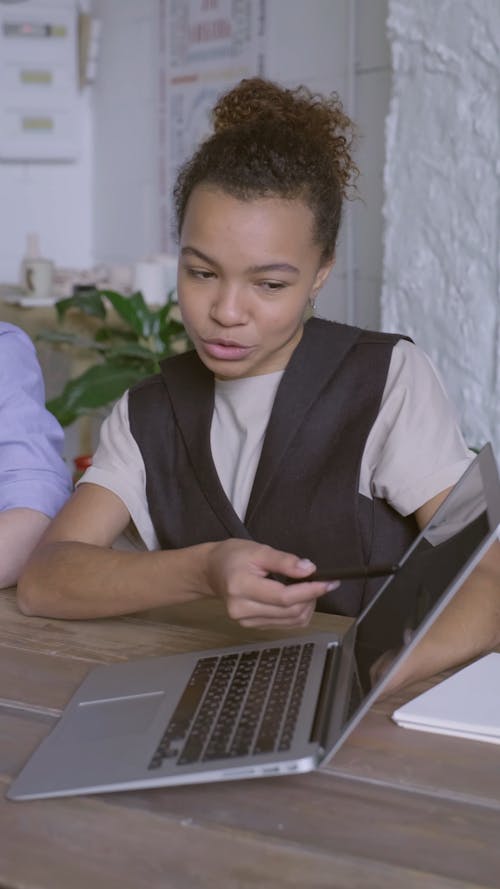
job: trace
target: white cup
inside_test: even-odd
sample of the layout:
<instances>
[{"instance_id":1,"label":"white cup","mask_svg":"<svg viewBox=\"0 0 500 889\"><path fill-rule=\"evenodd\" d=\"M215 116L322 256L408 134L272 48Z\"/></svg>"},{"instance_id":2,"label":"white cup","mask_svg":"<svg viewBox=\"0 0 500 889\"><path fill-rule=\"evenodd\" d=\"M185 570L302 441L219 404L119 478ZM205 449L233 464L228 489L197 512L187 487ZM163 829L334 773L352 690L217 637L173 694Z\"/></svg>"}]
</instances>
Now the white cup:
<instances>
[{"instance_id":1,"label":"white cup","mask_svg":"<svg viewBox=\"0 0 500 889\"><path fill-rule=\"evenodd\" d=\"M30 296L42 299L53 297L54 266L52 261L44 258L33 258L25 260L23 267L23 283Z\"/></svg>"},{"instance_id":2,"label":"white cup","mask_svg":"<svg viewBox=\"0 0 500 889\"><path fill-rule=\"evenodd\" d=\"M110 289L120 292L130 292L133 278L133 269L128 265L114 264L109 266L108 280Z\"/></svg>"},{"instance_id":3,"label":"white cup","mask_svg":"<svg viewBox=\"0 0 500 889\"><path fill-rule=\"evenodd\" d=\"M133 291L141 291L146 303L156 305L162 305L166 302L167 286L166 274L163 264L155 261L143 260L136 263L134 268L133 287Z\"/></svg>"}]
</instances>

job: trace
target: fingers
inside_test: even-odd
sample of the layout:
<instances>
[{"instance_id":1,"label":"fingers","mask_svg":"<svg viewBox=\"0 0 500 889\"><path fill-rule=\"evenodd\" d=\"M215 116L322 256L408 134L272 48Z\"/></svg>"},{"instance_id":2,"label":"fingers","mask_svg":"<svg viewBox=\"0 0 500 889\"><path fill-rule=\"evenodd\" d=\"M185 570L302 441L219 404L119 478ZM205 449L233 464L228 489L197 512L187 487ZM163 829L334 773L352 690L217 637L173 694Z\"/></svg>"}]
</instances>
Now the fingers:
<instances>
[{"instance_id":1,"label":"fingers","mask_svg":"<svg viewBox=\"0 0 500 889\"><path fill-rule=\"evenodd\" d=\"M240 621L247 619L270 620L282 619L293 620L300 619L303 612L307 610L314 611L315 603L315 597L312 602L306 602L302 601L287 605L274 605L252 599L248 599L243 597L229 597L226 601L227 612L230 617L235 620Z\"/></svg>"},{"instance_id":2,"label":"fingers","mask_svg":"<svg viewBox=\"0 0 500 889\"><path fill-rule=\"evenodd\" d=\"M296 584L292 586L286 586L276 581L265 579L253 579L251 583L246 582L240 586L235 587L233 591L229 590L226 599L228 614L235 620L258 617L267 618L294 617L307 605L312 605L313 610L317 599L333 586L324 582L316 582ZM335 586L340 586L339 582L335 582Z\"/></svg>"},{"instance_id":3,"label":"fingers","mask_svg":"<svg viewBox=\"0 0 500 889\"><path fill-rule=\"evenodd\" d=\"M282 584L278 581L267 578L262 578L256 583L251 585L251 592L248 598L255 598L267 604L284 608L294 605L315 600L329 591L336 588L341 584L337 581L333 582L316 581L296 583L289 585Z\"/></svg>"},{"instance_id":4,"label":"fingers","mask_svg":"<svg viewBox=\"0 0 500 889\"><path fill-rule=\"evenodd\" d=\"M228 616L246 626L302 626L307 624L314 610L316 599L338 586L338 582L324 581L307 581L307 576L313 572L316 566L309 559L300 559L295 555L278 551L269 546L248 541L232 539L218 543L209 552L207 578L212 592L225 600ZM274 573L284 575L293 579L294 583L289 586L269 576Z\"/></svg>"},{"instance_id":5,"label":"fingers","mask_svg":"<svg viewBox=\"0 0 500 889\"><path fill-rule=\"evenodd\" d=\"M282 575L298 581L304 579L316 570L316 566L311 560L286 552L275 549L271 546L247 541L225 541L225 543L233 547L233 552L238 552L242 556L253 573L260 576L273 575Z\"/></svg>"},{"instance_id":6,"label":"fingers","mask_svg":"<svg viewBox=\"0 0 500 889\"><path fill-rule=\"evenodd\" d=\"M279 567L275 568L274 572L299 581L305 578L316 570L316 565L310 559L298 558L290 554L278 551L274 551L277 557L276 561L279 562Z\"/></svg>"},{"instance_id":7,"label":"fingers","mask_svg":"<svg viewBox=\"0 0 500 889\"><path fill-rule=\"evenodd\" d=\"M315 610L316 602L316 596L310 601L300 601L293 604L281 605L270 605L250 599L239 598L226 600L226 605L229 616L240 623L244 627L274 628L307 627Z\"/></svg>"},{"instance_id":8,"label":"fingers","mask_svg":"<svg viewBox=\"0 0 500 889\"><path fill-rule=\"evenodd\" d=\"M293 612L289 612L286 616L282 614L278 617L261 617L244 618L239 620L240 626L251 628L266 628L275 629L299 627L307 627L315 610L314 603L308 603L307 605Z\"/></svg>"}]
</instances>

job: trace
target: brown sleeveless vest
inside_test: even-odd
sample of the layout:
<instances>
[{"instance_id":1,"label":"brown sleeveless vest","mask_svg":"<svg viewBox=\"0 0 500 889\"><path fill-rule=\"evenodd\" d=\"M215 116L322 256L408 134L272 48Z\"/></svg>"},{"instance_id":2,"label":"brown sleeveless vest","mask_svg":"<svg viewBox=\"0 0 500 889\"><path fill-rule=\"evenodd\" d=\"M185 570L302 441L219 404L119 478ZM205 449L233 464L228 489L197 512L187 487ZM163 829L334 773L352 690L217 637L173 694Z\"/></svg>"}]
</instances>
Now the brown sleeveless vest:
<instances>
[{"instance_id":1,"label":"brown sleeveless vest","mask_svg":"<svg viewBox=\"0 0 500 889\"><path fill-rule=\"evenodd\" d=\"M401 336L378 333L316 319L310 319L285 371L277 391L244 521L240 520L222 489L211 455L210 430L214 399L214 377L193 351L162 361L161 373L134 386L129 393L129 424L146 466L146 491L150 513L160 545L164 550L233 537L251 539L312 559L320 569L396 561L417 533L414 518L402 518L384 500L367 498L358 493L360 466L366 440L380 407L393 346ZM383 581L344 581L339 589L318 599L319 610L356 616Z\"/></svg>"}]
</instances>

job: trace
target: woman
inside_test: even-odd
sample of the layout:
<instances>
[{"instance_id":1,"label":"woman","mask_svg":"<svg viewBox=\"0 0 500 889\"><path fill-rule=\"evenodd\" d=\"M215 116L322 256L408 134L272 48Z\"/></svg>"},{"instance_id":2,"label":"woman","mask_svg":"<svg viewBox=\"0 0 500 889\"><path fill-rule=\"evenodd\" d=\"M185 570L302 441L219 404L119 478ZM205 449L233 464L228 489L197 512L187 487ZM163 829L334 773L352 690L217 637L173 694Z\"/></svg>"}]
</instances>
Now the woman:
<instances>
[{"instance_id":1,"label":"woman","mask_svg":"<svg viewBox=\"0 0 500 889\"><path fill-rule=\"evenodd\" d=\"M332 266L343 200L357 171L350 154L352 127L337 98L321 99L302 88L292 91L256 78L242 82L219 100L214 110L214 131L180 172L175 190L180 252L178 276L178 303L195 351L163 362L162 374L137 386L121 400L104 426L93 465L34 555L19 587L19 606L27 613L83 618L117 614L207 596L223 597L229 615L245 626L304 626L316 607L356 615L371 592L362 582L307 581L313 570L396 559L420 526L424 525L471 459L441 385L424 354L404 339L306 318ZM448 613L448 621L436 623L439 644L414 666L416 673L430 672L457 659L457 621ZM491 619L494 596L490 588L484 595L489 622L477 621L465 657L489 646L497 637ZM109 548L132 521L149 551L125 552ZM470 620L471 597L455 599L458 621ZM289 587L271 575L286 575L295 582Z\"/></svg>"}]
</instances>

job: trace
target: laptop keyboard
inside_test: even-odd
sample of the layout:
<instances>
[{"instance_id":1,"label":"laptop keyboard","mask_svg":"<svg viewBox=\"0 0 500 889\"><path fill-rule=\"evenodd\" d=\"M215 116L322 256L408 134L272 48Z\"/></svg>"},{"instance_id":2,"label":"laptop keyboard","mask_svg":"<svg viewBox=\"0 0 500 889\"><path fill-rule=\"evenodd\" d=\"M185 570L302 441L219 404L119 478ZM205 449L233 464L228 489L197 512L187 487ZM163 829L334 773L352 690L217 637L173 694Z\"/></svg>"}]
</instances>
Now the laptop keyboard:
<instances>
[{"instance_id":1,"label":"laptop keyboard","mask_svg":"<svg viewBox=\"0 0 500 889\"><path fill-rule=\"evenodd\" d=\"M313 643L295 644L290 645L200 658L195 667L149 765L149 769L159 768L165 759L176 757L178 765L277 751L285 751L290 748L301 703L314 647Z\"/></svg>"}]
</instances>

